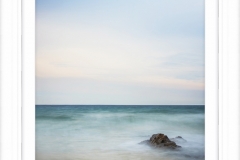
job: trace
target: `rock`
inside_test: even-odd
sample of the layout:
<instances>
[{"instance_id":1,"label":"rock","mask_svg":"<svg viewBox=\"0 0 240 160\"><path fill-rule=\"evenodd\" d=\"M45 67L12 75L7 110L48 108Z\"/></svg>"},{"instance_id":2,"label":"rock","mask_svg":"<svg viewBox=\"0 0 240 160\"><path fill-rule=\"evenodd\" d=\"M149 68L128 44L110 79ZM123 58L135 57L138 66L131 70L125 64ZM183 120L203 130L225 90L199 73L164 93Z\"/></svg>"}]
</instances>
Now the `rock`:
<instances>
[{"instance_id":1,"label":"rock","mask_svg":"<svg viewBox=\"0 0 240 160\"><path fill-rule=\"evenodd\" d=\"M165 135L160 133L161 134L156 134L152 135L151 139L150 137L150 142L153 144L159 145L158 144L170 142L169 138Z\"/></svg>"},{"instance_id":2,"label":"rock","mask_svg":"<svg viewBox=\"0 0 240 160\"><path fill-rule=\"evenodd\" d=\"M165 148L174 149L179 148L182 146L178 146L175 142L170 140L167 135L165 135L161 133L157 134L153 134L150 139L151 140L146 140L139 143L142 144L146 144L153 147L158 148Z\"/></svg>"}]
</instances>

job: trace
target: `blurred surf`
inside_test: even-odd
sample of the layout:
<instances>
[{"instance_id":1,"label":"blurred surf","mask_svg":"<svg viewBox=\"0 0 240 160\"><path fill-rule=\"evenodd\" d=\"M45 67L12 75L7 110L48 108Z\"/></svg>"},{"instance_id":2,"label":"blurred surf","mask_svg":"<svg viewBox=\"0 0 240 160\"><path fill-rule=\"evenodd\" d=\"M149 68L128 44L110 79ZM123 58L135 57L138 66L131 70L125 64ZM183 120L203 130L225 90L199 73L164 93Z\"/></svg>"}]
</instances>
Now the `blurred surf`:
<instances>
[{"instance_id":1,"label":"blurred surf","mask_svg":"<svg viewBox=\"0 0 240 160\"><path fill-rule=\"evenodd\" d=\"M56 159L60 160L67 159L77 159L82 160L87 159L91 160L100 159L133 160L146 159L150 160L161 159L183 160L192 159L204 159L204 105L176 105L174 106L162 105L78 105L36 105L36 160ZM156 133L163 133L167 135L171 138L178 136L182 136L188 142L180 144L182 147L180 151L167 151L159 149L156 150L144 145L139 145L138 143L149 138Z\"/></svg>"}]
</instances>

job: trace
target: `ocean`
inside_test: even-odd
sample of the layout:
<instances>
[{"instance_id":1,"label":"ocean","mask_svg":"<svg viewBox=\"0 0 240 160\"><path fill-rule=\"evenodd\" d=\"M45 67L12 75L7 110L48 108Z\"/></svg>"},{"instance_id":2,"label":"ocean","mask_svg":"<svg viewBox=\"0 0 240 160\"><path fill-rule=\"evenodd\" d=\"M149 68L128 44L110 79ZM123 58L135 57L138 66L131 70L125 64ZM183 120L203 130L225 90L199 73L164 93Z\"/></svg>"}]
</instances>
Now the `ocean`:
<instances>
[{"instance_id":1,"label":"ocean","mask_svg":"<svg viewBox=\"0 0 240 160\"><path fill-rule=\"evenodd\" d=\"M117 105L36 105L36 160L196 160L202 160L205 156L204 146L205 132L204 130L205 118L204 114L205 110L204 105ZM152 135L158 133L166 134L169 138L180 136L188 142L182 142L176 144L182 147L176 150L155 149L143 144L138 144L142 141L149 139Z\"/></svg>"}]
</instances>

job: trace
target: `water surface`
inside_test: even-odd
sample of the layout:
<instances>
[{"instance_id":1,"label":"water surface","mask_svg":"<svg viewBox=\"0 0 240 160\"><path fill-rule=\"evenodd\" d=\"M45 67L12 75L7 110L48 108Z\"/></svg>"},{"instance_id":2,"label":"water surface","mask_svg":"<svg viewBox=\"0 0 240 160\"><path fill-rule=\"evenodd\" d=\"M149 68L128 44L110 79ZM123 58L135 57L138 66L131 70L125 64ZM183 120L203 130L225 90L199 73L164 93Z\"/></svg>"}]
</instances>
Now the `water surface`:
<instances>
[{"instance_id":1,"label":"water surface","mask_svg":"<svg viewBox=\"0 0 240 160\"><path fill-rule=\"evenodd\" d=\"M103 160L107 159L112 160L185 160L204 159L204 105L184 106L169 106L163 105L159 106L145 105L143 106L121 105L36 105L36 160ZM173 151L154 149L147 146L138 144L138 143L151 137L154 133L162 133L167 134L169 138L181 136L188 142L177 144L183 147L179 150Z\"/></svg>"}]
</instances>

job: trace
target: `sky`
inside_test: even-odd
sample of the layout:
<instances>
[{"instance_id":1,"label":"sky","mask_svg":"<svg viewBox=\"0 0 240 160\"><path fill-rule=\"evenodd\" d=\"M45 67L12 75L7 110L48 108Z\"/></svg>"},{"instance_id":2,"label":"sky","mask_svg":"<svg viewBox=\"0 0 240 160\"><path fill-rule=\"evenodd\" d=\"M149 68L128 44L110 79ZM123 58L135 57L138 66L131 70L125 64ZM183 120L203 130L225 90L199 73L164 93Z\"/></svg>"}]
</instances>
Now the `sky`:
<instances>
[{"instance_id":1,"label":"sky","mask_svg":"<svg viewBox=\"0 0 240 160\"><path fill-rule=\"evenodd\" d=\"M100 104L139 105L187 105L204 104L204 10L204 0L87 0L36 0L36 104Z\"/></svg>"}]
</instances>

